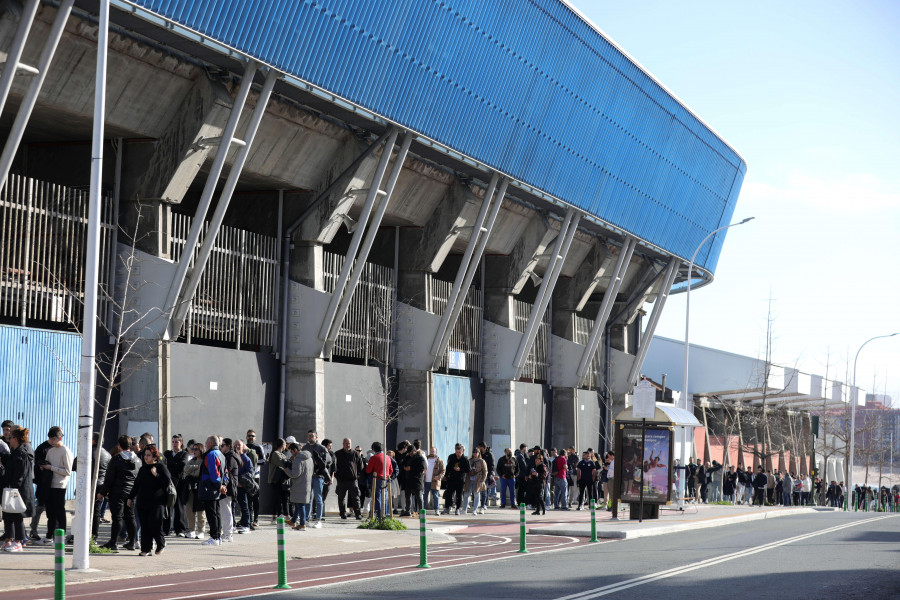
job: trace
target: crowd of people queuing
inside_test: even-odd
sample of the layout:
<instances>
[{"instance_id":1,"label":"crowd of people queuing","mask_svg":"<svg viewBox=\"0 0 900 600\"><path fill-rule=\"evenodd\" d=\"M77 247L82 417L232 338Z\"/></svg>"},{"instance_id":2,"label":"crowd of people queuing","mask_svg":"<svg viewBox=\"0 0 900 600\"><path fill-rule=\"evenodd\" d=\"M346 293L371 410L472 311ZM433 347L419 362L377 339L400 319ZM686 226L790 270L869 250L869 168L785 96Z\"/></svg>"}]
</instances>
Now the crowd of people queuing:
<instances>
[{"instance_id":1,"label":"crowd of people queuing","mask_svg":"<svg viewBox=\"0 0 900 600\"><path fill-rule=\"evenodd\" d=\"M322 527L326 499L334 486L340 520L388 515L415 516L424 509L440 515L484 515L489 505L513 509L523 504L537 516L548 510L580 510L593 500L607 507L615 465L614 451L601 456L590 447L579 455L574 448L557 449L521 444L516 451L506 447L498 459L483 441L468 453L463 444L456 444L453 453L443 460L434 446L425 451L420 440L401 441L394 450L386 450L380 442L373 442L367 452L346 437L336 451L330 439L319 440L316 430L308 431L305 445L289 435L264 448L251 428L243 440L211 435L201 441L173 435L170 450L159 452L152 434L119 437L111 451L99 449L91 537L98 538L100 522L110 522L110 539L101 545L111 551L139 551L141 557L164 552L167 536L202 539L205 546L216 546L259 528L261 465L268 464L266 482L274 499L273 521L280 516L296 531ZM49 429L46 440L33 449L28 429L4 420L0 440L0 487L17 489L23 510L4 511L3 551L20 553L27 544L52 544L55 529L66 529L65 496L77 460L63 441L65 432L58 425ZM822 504L842 506L847 491L842 483L775 471L745 469L690 459L687 465L675 464L687 501L795 505ZM869 496L858 488L854 497L862 504ZM43 537L37 529L46 512L46 533ZM885 487L885 503L899 500ZM93 437L95 453L99 434Z\"/></svg>"}]
</instances>

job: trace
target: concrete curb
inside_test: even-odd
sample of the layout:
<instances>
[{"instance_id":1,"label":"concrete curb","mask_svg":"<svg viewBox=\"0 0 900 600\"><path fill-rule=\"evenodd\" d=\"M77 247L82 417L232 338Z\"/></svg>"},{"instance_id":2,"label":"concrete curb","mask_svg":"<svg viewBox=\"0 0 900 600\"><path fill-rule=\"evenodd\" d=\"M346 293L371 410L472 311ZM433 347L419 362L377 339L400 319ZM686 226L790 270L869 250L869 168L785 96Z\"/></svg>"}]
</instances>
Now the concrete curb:
<instances>
[{"instance_id":1,"label":"concrete curb","mask_svg":"<svg viewBox=\"0 0 900 600\"><path fill-rule=\"evenodd\" d=\"M755 512L750 514L726 517L718 517L702 520L644 527L636 523L635 529L609 529L603 530L598 527L597 537L605 539L632 539L685 531L722 526L758 520L775 518L800 514L810 514L823 511L807 507L808 508L785 509L775 511ZM528 533L547 535L575 537L590 537L590 525L566 528L529 528Z\"/></svg>"}]
</instances>

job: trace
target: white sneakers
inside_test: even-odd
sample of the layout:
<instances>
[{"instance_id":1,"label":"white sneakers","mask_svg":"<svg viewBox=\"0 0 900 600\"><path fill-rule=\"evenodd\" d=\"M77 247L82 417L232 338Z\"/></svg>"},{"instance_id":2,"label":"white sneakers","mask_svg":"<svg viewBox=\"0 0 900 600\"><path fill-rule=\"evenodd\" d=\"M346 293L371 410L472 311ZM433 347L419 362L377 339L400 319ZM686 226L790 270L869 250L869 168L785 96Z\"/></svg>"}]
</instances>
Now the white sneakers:
<instances>
[{"instance_id":1,"label":"white sneakers","mask_svg":"<svg viewBox=\"0 0 900 600\"><path fill-rule=\"evenodd\" d=\"M9 541L3 545L2 550L6 552L23 552L23 548L21 542L15 541L17 542Z\"/></svg>"},{"instance_id":2,"label":"white sneakers","mask_svg":"<svg viewBox=\"0 0 900 600\"><path fill-rule=\"evenodd\" d=\"M221 542L219 540L212 538L210 538L203 542L202 545L207 546L219 546Z\"/></svg>"},{"instance_id":3,"label":"white sneakers","mask_svg":"<svg viewBox=\"0 0 900 600\"><path fill-rule=\"evenodd\" d=\"M318 529L322 528L322 523L321 521L317 521L311 526L314 528Z\"/></svg>"},{"instance_id":4,"label":"white sneakers","mask_svg":"<svg viewBox=\"0 0 900 600\"><path fill-rule=\"evenodd\" d=\"M249 531L251 531L249 527L240 527L236 529L236 533L241 534L246 534L251 532Z\"/></svg>"}]
</instances>

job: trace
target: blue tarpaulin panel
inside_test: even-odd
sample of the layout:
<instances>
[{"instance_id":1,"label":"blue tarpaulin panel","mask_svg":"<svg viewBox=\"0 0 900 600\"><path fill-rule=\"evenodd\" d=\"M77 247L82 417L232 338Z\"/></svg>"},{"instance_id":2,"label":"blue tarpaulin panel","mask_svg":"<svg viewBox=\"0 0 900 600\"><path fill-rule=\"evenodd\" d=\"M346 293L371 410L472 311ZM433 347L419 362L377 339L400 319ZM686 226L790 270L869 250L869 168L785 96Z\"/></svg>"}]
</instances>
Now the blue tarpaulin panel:
<instances>
[{"instance_id":1,"label":"blue tarpaulin panel","mask_svg":"<svg viewBox=\"0 0 900 600\"><path fill-rule=\"evenodd\" d=\"M747 166L738 154L673 96L567 5L557 0L406 0L129 0L135 4L321 88L518 179L685 259L708 233L730 221ZM697 258L697 264L713 271L725 236L722 231Z\"/></svg>"},{"instance_id":2,"label":"blue tarpaulin panel","mask_svg":"<svg viewBox=\"0 0 900 600\"><path fill-rule=\"evenodd\" d=\"M80 370L81 336L73 334L0 325L0 420L9 419L29 429L33 448L46 440L49 429L54 425L62 427L64 434L63 442L76 454L79 393L78 375ZM67 497L74 498L75 476L70 479Z\"/></svg>"},{"instance_id":3,"label":"blue tarpaulin panel","mask_svg":"<svg viewBox=\"0 0 900 600\"><path fill-rule=\"evenodd\" d=\"M433 434L434 444L438 450L438 455L444 460L454 451L455 443L463 443L466 447L467 455L471 452L472 444L471 428L470 424L472 403L471 382L470 378L433 374L433 402L434 406L433 423L434 430Z\"/></svg>"}]
</instances>

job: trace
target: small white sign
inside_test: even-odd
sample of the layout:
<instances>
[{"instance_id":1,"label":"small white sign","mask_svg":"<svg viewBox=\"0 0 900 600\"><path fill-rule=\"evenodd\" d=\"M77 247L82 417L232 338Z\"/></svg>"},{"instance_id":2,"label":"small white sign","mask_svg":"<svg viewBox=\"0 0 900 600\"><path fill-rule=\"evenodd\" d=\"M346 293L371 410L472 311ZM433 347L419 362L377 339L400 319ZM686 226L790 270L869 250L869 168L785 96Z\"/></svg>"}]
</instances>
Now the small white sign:
<instances>
[{"instance_id":1,"label":"small white sign","mask_svg":"<svg viewBox=\"0 0 900 600\"><path fill-rule=\"evenodd\" d=\"M584 405L582 405L584 404L580 405L580 410L583 411L584 411Z\"/></svg>"},{"instance_id":2,"label":"small white sign","mask_svg":"<svg viewBox=\"0 0 900 600\"><path fill-rule=\"evenodd\" d=\"M523 404L527 405L528 400L526 399L528 398L523 398Z\"/></svg>"},{"instance_id":3,"label":"small white sign","mask_svg":"<svg viewBox=\"0 0 900 600\"><path fill-rule=\"evenodd\" d=\"M656 409L655 404L656 394L656 390L647 380L643 380L634 388L633 399L633 416L636 418L654 418Z\"/></svg>"},{"instance_id":4,"label":"small white sign","mask_svg":"<svg viewBox=\"0 0 900 600\"><path fill-rule=\"evenodd\" d=\"M215 381L210 381L209 387L210 391L216 391L218 388L218 383Z\"/></svg>"},{"instance_id":5,"label":"small white sign","mask_svg":"<svg viewBox=\"0 0 900 600\"><path fill-rule=\"evenodd\" d=\"M348 394L345 397L345 401L349 403L352 399L352 396Z\"/></svg>"}]
</instances>

